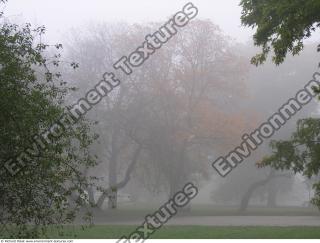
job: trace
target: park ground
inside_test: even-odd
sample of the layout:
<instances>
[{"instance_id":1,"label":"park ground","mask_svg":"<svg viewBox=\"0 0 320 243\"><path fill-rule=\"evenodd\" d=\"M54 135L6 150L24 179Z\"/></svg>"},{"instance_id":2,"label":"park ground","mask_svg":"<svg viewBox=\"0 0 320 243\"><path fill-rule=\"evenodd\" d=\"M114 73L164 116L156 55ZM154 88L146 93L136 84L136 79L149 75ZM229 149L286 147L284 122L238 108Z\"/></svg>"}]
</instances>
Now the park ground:
<instances>
[{"instance_id":1,"label":"park ground","mask_svg":"<svg viewBox=\"0 0 320 243\"><path fill-rule=\"evenodd\" d=\"M291 207L279 207L273 208L255 207L251 207L245 212L239 212L238 208L234 207L202 205L194 205L190 211L184 211L175 216L171 219L160 229L155 232L151 237L155 239L320 239L320 214L317 208ZM50 228L47 235L42 238L61 239L118 239L124 236L128 237L135 229L143 223L145 215L154 213L157 209L153 206L140 204L135 206L131 205L126 205L120 206L118 210L96 212L93 226L83 226L83 222L79 221L74 225L70 225L64 226L59 232L55 227ZM0 236L0 238L9 238L4 236Z\"/></svg>"},{"instance_id":2,"label":"park ground","mask_svg":"<svg viewBox=\"0 0 320 243\"><path fill-rule=\"evenodd\" d=\"M315 208L293 207L278 207L274 208L256 207L251 207L245 212L239 212L238 207L233 207L205 205L193 205L190 211L186 212L181 212L168 221L165 226L156 232L151 238L160 239L255 239L259 238L266 239L320 239L320 215L319 210ZM128 236L134 231L136 227L141 225L144 220L144 216L156 211L158 209L145 204L137 205L122 205L118 210L106 212L105 214L98 213L95 218L95 226L82 230L77 225L65 230L67 232L74 231L78 238L121 238L123 235Z\"/></svg>"},{"instance_id":3,"label":"park ground","mask_svg":"<svg viewBox=\"0 0 320 243\"><path fill-rule=\"evenodd\" d=\"M157 239L320 239L320 227L234 227L190 226L165 226L153 234L150 238ZM124 236L130 235L136 228L135 226L125 226L99 225L83 229L79 226L72 226L66 227L63 235L60 235L53 231L49 232L49 238L57 239L58 238L95 239L118 239Z\"/></svg>"}]
</instances>

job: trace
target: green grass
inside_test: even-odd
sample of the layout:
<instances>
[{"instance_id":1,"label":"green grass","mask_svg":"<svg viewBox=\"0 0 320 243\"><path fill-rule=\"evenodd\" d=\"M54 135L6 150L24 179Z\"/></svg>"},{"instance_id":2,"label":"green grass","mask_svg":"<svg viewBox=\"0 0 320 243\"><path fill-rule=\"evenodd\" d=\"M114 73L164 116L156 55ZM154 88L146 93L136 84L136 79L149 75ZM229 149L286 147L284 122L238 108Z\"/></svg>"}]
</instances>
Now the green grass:
<instances>
[{"instance_id":1,"label":"green grass","mask_svg":"<svg viewBox=\"0 0 320 243\"><path fill-rule=\"evenodd\" d=\"M169 227L164 227L153 234L151 238L158 239L236 239L310 239L320 239L320 227L221 227L199 226L171 226ZM133 226L95 226L82 230L80 226L65 227L65 235L59 235L52 230L49 234L50 238L58 238L95 239L114 239L122 237L124 235L128 236L137 228Z\"/></svg>"},{"instance_id":2,"label":"green grass","mask_svg":"<svg viewBox=\"0 0 320 243\"><path fill-rule=\"evenodd\" d=\"M165 226L154 234L151 238L160 239L241 239L255 239L259 238L266 239L320 239L320 227L225 227L203 226ZM221 216L244 215L269 216L320 216L319 211L314 208L292 207L279 207L275 208L255 207L251 207L245 212L239 212L238 208L233 207L206 205L193 205L190 212L180 212L186 216ZM52 239L64 238L65 239L114 239L122 237L124 235L128 236L135 230L135 226L96 225L91 227L82 229L82 226L65 226L61 236L54 227L51 227L48 233L48 237ZM95 218L99 218L101 222L116 222L123 222L123 220L136 220L143 223L144 216L153 212L157 209L154 205L123 205L117 210L101 212L96 213ZM0 238L11 238L7 236L0 235Z\"/></svg>"}]
</instances>

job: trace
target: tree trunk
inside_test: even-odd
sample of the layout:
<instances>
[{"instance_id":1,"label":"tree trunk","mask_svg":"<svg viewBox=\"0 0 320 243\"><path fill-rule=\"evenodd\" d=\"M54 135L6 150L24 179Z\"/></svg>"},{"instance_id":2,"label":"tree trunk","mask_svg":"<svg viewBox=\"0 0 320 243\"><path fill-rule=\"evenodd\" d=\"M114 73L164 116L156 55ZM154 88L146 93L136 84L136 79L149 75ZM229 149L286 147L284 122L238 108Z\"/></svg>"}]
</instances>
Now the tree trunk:
<instances>
[{"instance_id":1,"label":"tree trunk","mask_svg":"<svg viewBox=\"0 0 320 243\"><path fill-rule=\"evenodd\" d=\"M270 184L272 185L269 185L268 189L267 202L267 207L273 208L277 206L276 202L277 192L278 194L278 189L274 183Z\"/></svg>"},{"instance_id":2,"label":"tree trunk","mask_svg":"<svg viewBox=\"0 0 320 243\"><path fill-rule=\"evenodd\" d=\"M188 177L187 174L188 174L185 170L185 163L187 159L186 158L185 153L187 146L187 142L186 140L182 146L181 150L176 159L177 159L179 167L179 169L176 168L173 172L176 172L171 174L169 181L170 185L169 200L173 198L177 192L181 191L185 185L188 181ZM188 204L184 207L179 209L180 212L190 212L191 208L190 204ZM175 173L179 173L179 176L176 175L178 174Z\"/></svg>"},{"instance_id":3,"label":"tree trunk","mask_svg":"<svg viewBox=\"0 0 320 243\"><path fill-rule=\"evenodd\" d=\"M250 186L248 190L244 195L242 198L240 206L240 211L242 212L246 211L247 208L249 204L249 202L255 190L260 187L263 186L268 183L271 178L267 178L267 179L254 183Z\"/></svg>"},{"instance_id":4,"label":"tree trunk","mask_svg":"<svg viewBox=\"0 0 320 243\"><path fill-rule=\"evenodd\" d=\"M112 188L108 196L108 209L116 209L117 207L117 188Z\"/></svg>"},{"instance_id":5,"label":"tree trunk","mask_svg":"<svg viewBox=\"0 0 320 243\"><path fill-rule=\"evenodd\" d=\"M103 191L102 195L100 197L97 202L97 207L102 208L103 202L104 202L107 197L108 199L108 208L111 209L116 209L117 207L117 194L118 190L126 186L127 184L130 180L131 173L132 173L138 160L142 148L141 144L136 150L134 154L130 164L126 171L124 179L120 182L115 184L107 189Z\"/></svg>"},{"instance_id":6,"label":"tree trunk","mask_svg":"<svg viewBox=\"0 0 320 243\"><path fill-rule=\"evenodd\" d=\"M249 202L255 190L260 187L265 185L271 181L273 179L275 179L281 177L285 177L290 178L290 175L283 174L281 175L275 175L275 171L276 172L273 168L270 172L269 176L265 179L254 183L250 186L248 190L244 195L241 201L240 208L240 212L245 212L249 204Z\"/></svg>"},{"instance_id":7,"label":"tree trunk","mask_svg":"<svg viewBox=\"0 0 320 243\"><path fill-rule=\"evenodd\" d=\"M89 203L92 205L96 204L95 203L94 195L93 188L92 187L88 187L87 190L88 191Z\"/></svg>"},{"instance_id":8,"label":"tree trunk","mask_svg":"<svg viewBox=\"0 0 320 243\"><path fill-rule=\"evenodd\" d=\"M116 188L117 180L117 158L114 158L117 156L112 156L109 166L109 185L111 189L111 190L108 196L108 209L116 209L117 207L117 186Z\"/></svg>"}]
</instances>

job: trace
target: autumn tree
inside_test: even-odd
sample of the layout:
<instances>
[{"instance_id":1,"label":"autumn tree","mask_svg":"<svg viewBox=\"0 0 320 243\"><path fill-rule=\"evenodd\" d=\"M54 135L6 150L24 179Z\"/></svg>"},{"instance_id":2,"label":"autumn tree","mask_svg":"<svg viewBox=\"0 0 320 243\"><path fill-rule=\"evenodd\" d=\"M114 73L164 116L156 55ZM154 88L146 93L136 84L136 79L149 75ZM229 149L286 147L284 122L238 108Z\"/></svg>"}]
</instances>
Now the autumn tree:
<instances>
[{"instance_id":1,"label":"autumn tree","mask_svg":"<svg viewBox=\"0 0 320 243\"><path fill-rule=\"evenodd\" d=\"M232 103L239 98L245 98L243 82L246 65L240 56L233 54L232 43L225 37L217 26L208 21L197 21L175 36L129 76L118 74L122 82L118 90L111 96L107 98L88 115L98 121L96 131L100 136L100 145L94 146L101 162L98 169L92 169L88 174L95 174L101 178L100 188L103 193L94 200L100 207L107 198L111 188L123 189L132 178L142 181L145 186L162 189L172 196L187 181L201 175L209 177L208 152L224 150L226 144L231 144L235 134L239 136L248 119L239 112L238 113ZM152 23L144 25L101 25L91 26L81 34L74 32L75 41L70 41L69 56L79 61L80 67L72 77L85 90L105 71L122 56L131 52L143 42L144 36L153 32L161 25ZM241 81L236 83L232 82L233 78ZM230 109L230 113L223 110Z\"/></svg>"},{"instance_id":2,"label":"autumn tree","mask_svg":"<svg viewBox=\"0 0 320 243\"><path fill-rule=\"evenodd\" d=\"M209 21L194 21L162 48L153 59L141 67L141 71L144 75L142 87L145 87L136 98L142 108L138 111L139 123L140 128L136 134L137 139L143 143L146 148L146 159L142 161L143 167L139 174L146 184L151 185L166 192L169 198L175 193L186 183L190 180L199 180L210 176L209 170L208 155L226 150L226 146L230 146L236 136L239 136L250 120L236 110L233 101L239 99L245 99L244 81L246 66L242 58L233 53L231 44L216 25ZM239 82L232 82L235 78Z\"/></svg>"}]
</instances>

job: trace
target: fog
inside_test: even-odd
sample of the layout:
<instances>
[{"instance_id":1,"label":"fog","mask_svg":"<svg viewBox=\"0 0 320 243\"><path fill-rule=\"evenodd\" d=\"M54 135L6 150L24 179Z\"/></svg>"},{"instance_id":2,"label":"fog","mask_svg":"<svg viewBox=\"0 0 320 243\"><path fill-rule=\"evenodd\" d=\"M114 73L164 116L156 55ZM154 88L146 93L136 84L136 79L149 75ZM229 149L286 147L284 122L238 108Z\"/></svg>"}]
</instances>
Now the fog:
<instances>
[{"instance_id":1,"label":"fog","mask_svg":"<svg viewBox=\"0 0 320 243\"><path fill-rule=\"evenodd\" d=\"M90 23L103 22L119 22L138 23L154 21L164 21L171 16L187 2L180 0L175 1L165 0L155 3L151 1L143 0L132 1L126 0L113 1L109 0L93 0L89 2L82 0L73 0L65 1L61 0L44 2L40 0L31 0L27 1L13 0L9 2L5 8L6 15L18 20L30 22L39 25L45 25L47 28L47 35L50 40L58 41L60 43L66 33L72 28L85 26ZM250 29L242 27L240 21L241 10L236 1L232 0L218 1L220 0L200 0L192 2L200 9L198 18L209 19L222 28L226 34L239 41L246 42L250 40L253 33Z\"/></svg>"},{"instance_id":2,"label":"fog","mask_svg":"<svg viewBox=\"0 0 320 243\"><path fill-rule=\"evenodd\" d=\"M289 57L279 67L269 60L258 68L250 63L250 59L261 50L253 46L252 37L254 30L241 26L241 8L236 0L194 0L193 4L198 8L199 14L185 26L178 29L177 34L165 43L140 66L133 68L133 74L127 75L120 69L115 70L113 66L122 56L127 56L143 44L146 36L155 32L185 5L185 1L119 0L115 1L91 0L46 1L36 0L10 0L3 10L7 21L20 23L29 22L36 26L46 25L46 34L43 40L52 44L63 43L62 59L65 63L62 74L67 84L78 88L67 96L68 105L73 105L100 81L104 72L113 72L121 82L119 86L86 114L86 118L92 123L92 131L97 134L97 139L90 148L90 153L97 156L98 165L82 172L88 176L95 177L95 184L86 189L89 200L104 212L94 211L96 223L141 221L148 212L152 212L169 200L189 182L197 186L200 192L189 204L181 209L181 214L189 217L237 215L318 215L317 210L309 203L315 192L310 186L312 180L288 170L281 171L267 167L258 169L257 163L272 153L269 143L273 140L288 140L296 129L296 123L300 118L319 117L319 103L315 100L305 106L269 139L267 139L224 178L211 165L218 157L225 156L242 142L242 136L254 131L310 81L318 66L319 56L316 51L316 36L307 41L305 48L299 56ZM74 70L67 64L72 61L78 63L80 67Z\"/></svg>"}]
</instances>

